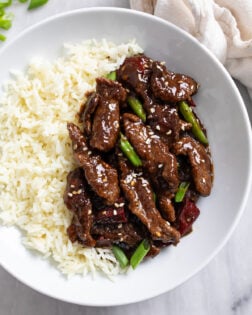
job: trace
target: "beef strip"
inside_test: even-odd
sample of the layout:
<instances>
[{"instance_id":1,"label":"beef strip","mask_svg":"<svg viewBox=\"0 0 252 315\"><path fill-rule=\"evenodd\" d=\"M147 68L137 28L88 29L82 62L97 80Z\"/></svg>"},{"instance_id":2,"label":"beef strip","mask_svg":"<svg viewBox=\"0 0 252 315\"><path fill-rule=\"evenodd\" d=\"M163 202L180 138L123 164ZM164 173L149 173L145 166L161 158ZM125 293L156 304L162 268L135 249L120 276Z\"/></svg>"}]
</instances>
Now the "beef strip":
<instances>
[{"instance_id":1,"label":"beef strip","mask_svg":"<svg viewBox=\"0 0 252 315\"><path fill-rule=\"evenodd\" d=\"M130 142L133 146L142 160L144 166L152 176L158 177L162 177L168 184L171 191L176 191L179 183L178 177L177 164L176 158L173 154L169 152L168 146L163 142L161 140L159 136L155 135L151 128L143 124L140 118L132 114L126 113L123 116L123 120L125 133Z\"/></svg>"},{"instance_id":2,"label":"beef strip","mask_svg":"<svg viewBox=\"0 0 252 315\"><path fill-rule=\"evenodd\" d=\"M168 105L153 104L150 108L145 101L145 110L147 107L148 115L148 122L152 129L161 137L163 141L169 145L175 141L179 140L180 131L183 127L176 108L176 107Z\"/></svg>"},{"instance_id":3,"label":"beef strip","mask_svg":"<svg viewBox=\"0 0 252 315\"><path fill-rule=\"evenodd\" d=\"M135 247L142 239L142 237L136 227L136 226L131 223L122 223L118 224L109 224L105 225L101 224L94 224L92 228L92 236L96 239L96 243L97 247L110 247L114 244L123 243L125 248Z\"/></svg>"},{"instance_id":4,"label":"beef strip","mask_svg":"<svg viewBox=\"0 0 252 315\"><path fill-rule=\"evenodd\" d=\"M92 237L90 233L91 226L93 221L92 214L92 205L86 189L86 182L84 176L83 170L81 168L77 168L69 173L67 177L67 184L66 189L64 193L64 202L69 210L73 212L74 216L72 223L68 229L69 238L73 241L77 240L81 242L83 245L92 247L95 246L95 241Z\"/></svg>"},{"instance_id":5,"label":"beef strip","mask_svg":"<svg viewBox=\"0 0 252 315\"><path fill-rule=\"evenodd\" d=\"M119 81L123 83L127 86L134 89L136 93L142 96L145 94L148 89L148 84L152 70L152 60L142 54L138 55L126 58L124 62L117 71L117 77Z\"/></svg>"},{"instance_id":6,"label":"beef strip","mask_svg":"<svg viewBox=\"0 0 252 315\"><path fill-rule=\"evenodd\" d=\"M84 136L78 126L77 126L72 123L68 123L67 126L71 140L72 140L73 154L76 161L84 170L86 180L98 196L104 199L104 202L109 205L114 204L119 197L120 190L119 189L118 177L116 169L115 169L108 164L103 161L100 155L96 154L89 150Z\"/></svg>"},{"instance_id":7,"label":"beef strip","mask_svg":"<svg viewBox=\"0 0 252 315\"><path fill-rule=\"evenodd\" d=\"M152 66L151 85L151 90L155 97L163 101L172 102L172 103L188 99L192 95L196 93L198 88L198 85L196 81L190 77L183 74L180 74L168 71L163 63L157 62L153 62Z\"/></svg>"},{"instance_id":8,"label":"beef strip","mask_svg":"<svg viewBox=\"0 0 252 315\"><path fill-rule=\"evenodd\" d=\"M99 96L97 93L93 93L89 95L86 104L85 103L82 107L82 110L80 114L80 121L83 122L83 129L84 133L87 137L91 136L92 128L92 119L96 109L99 103Z\"/></svg>"},{"instance_id":9,"label":"beef strip","mask_svg":"<svg viewBox=\"0 0 252 315\"><path fill-rule=\"evenodd\" d=\"M176 218L175 210L172 203L171 198L174 196L168 191L163 191L165 192L158 193L157 198L160 211L163 217L170 222L174 222Z\"/></svg>"},{"instance_id":10,"label":"beef strip","mask_svg":"<svg viewBox=\"0 0 252 315\"><path fill-rule=\"evenodd\" d=\"M125 197L128 202L128 207L131 212L138 217L138 218L147 228L151 234L154 240L160 240L165 243L170 243L177 244L179 240L180 236L179 232L174 228L165 220L162 217L156 207L152 190L149 181L143 177L142 173L135 173L133 168L126 162L124 158L119 157L119 162L121 173L121 177L120 184L124 193Z\"/></svg>"},{"instance_id":11,"label":"beef strip","mask_svg":"<svg viewBox=\"0 0 252 315\"><path fill-rule=\"evenodd\" d=\"M112 149L115 145L119 132L119 121L120 117L119 106L120 103L126 101L126 92L120 83L103 78L97 78L96 83L97 81L96 92L99 97L99 102L93 118L92 131L90 140L90 144L92 148L107 152Z\"/></svg>"},{"instance_id":12,"label":"beef strip","mask_svg":"<svg viewBox=\"0 0 252 315\"><path fill-rule=\"evenodd\" d=\"M103 224L124 223L128 221L125 211L124 207L123 206L115 207L111 207L113 206L105 208L103 210L96 213L94 220L96 223Z\"/></svg>"},{"instance_id":13,"label":"beef strip","mask_svg":"<svg viewBox=\"0 0 252 315\"><path fill-rule=\"evenodd\" d=\"M173 145L173 152L177 155L184 155L188 156L189 161L191 165L191 171L195 186L199 194L206 196L210 194L212 186L212 165L211 160L207 152L205 147L200 143L191 137L186 135Z\"/></svg>"}]
</instances>

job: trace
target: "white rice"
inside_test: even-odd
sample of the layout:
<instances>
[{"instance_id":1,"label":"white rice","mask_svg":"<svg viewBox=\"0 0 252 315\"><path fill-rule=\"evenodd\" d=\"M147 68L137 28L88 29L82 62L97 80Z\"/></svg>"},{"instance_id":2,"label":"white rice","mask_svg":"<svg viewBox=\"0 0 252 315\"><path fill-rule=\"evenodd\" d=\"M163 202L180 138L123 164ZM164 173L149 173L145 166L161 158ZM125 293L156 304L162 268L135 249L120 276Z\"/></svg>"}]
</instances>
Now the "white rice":
<instances>
[{"instance_id":1,"label":"white rice","mask_svg":"<svg viewBox=\"0 0 252 315\"><path fill-rule=\"evenodd\" d=\"M65 55L52 62L41 59L34 59L29 66L26 73L15 72L15 79L6 83L4 94L0 102L0 219L2 224L18 226L23 232L23 243L28 248L35 249L46 258L50 257L55 261L58 269L66 275L83 274L99 270L110 276L121 272L119 265L109 249L88 249L70 241L65 231L71 222L71 214L66 208L63 201L63 196L68 172L75 167L72 157L71 145L66 126L68 121L77 123L76 118L80 105L85 99L85 92L95 89L95 78L103 75L117 68L126 57L143 51L134 41L119 45L103 40L99 42L94 40L89 40L79 44L65 45Z\"/></svg>"}]
</instances>

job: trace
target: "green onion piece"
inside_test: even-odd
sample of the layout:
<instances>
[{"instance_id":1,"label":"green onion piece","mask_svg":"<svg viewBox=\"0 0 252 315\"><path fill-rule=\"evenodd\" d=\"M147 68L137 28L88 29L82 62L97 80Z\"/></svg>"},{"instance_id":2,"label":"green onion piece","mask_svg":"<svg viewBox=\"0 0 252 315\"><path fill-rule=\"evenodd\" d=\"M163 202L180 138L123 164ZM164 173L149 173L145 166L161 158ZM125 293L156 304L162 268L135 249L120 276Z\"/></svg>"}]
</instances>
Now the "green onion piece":
<instances>
[{"instance_id":1,"label":"green onion piece","mask_svg":"<svg viewBox=\"0 0 252 315\"><path fill-rule=\"evenodd\" d=\"M4 19L4 16L0 18L0 28L5 29L3 30L7 30L10 29L12 25L12 21L9 19Z\"/></svg>"},{"instance_id":2,"label":"green onion piece","mask_svg":"<svg viewBox=\"0 0 252 315\"><path fill-rule=\"evenodd\" d=\"M133 166L138 167L142 165L142 161L141 160L130 143L125 136L121 133L120 135L119 146L121 150L124 154L129 160L133 165Z\"/></svg>"},{"instance_id":3,"label":"green onion piece","mask_svg":"<svg viewBox=\"0 0 252 315\"><path fill-rule=\"evenodd\" d=\"M46 4L48 1L49 0L31 0L29 6L28 5L28 10L31 10L39 7Z\"/></svg>"},{"instance_id":4,"label":"green onion piece","mask_svg":"<svg viewBox=\"0 0 252 315\"><path fill-rule=\"evenodd\" d=\"M182 202L190 184L189 182L181 182L175 196L175 202Z\"/></svg>"},{"instance_id":5,"label":"green onion piece","mask_svg":"<svg viewBox=\"0 0 252 315\"><path fill-rule=\"evenodd\" d=\"M6 36L5 36L2 34L0 34L0 41L5 41L6 40Z\"/></svg>"},{"instance_id":6,"label":"green onion piece","mask_svg":"<svg viewBox=\"0 0 252 315\"><path fill-rule=\"evenodd\" d=\"M142 119L143 122L146 122L146 114L140 101L136 98L132 96L129 96L127 99L127 101L129 105L133 111L138 117Z\"/></svg>"},{"instance_id":7,"label":"green onion piece","mask_svg":"<svg viewBox=\"0 0 252 315\"><path fill-rule=\"evenodd\" d=\"M134 270L140 263L149 251L150 249L150 245L148 241L149 240L144 239L139 245L136 249L131 257L130 261L130 265L131 265Z\"/></svg>"},{"instance_id":8,"label":"green onion piece","mask_svg":"<svg viewBox=\"0 0 252 315\"><path fill-rule=\"evenodd\" d=\"M109 73L106 75L106 78L114 81L116 80L116 71L113 71Z\"/></svg>"},{"instance_id":9,"label":"green onion piece","mask_svg":"<svg viewBox=\"0 0 252 315\"><path fill-rule=\"evenodd\" d=\"M21 3L24 3L28 1L29 0L17 0Z\"/></svg>"},{"instance_id":10,"label":"green onion piece","mask_svg":"<svg viewBox=\"0 0 252 315\"><path fill-rule=\"evenodd\" d=\"M156 193L153 192L153 199L156 204L157 198L157 197Z\"/></svg>"},{"instance_id":11,"label":"green onion piece","mask_svg":"<svg viewBox=\"0 0 252 315\"><path fill-rule=\"evenodd\" d=\"M5 12L4 8L0 8L0 17L4 16Z\"/></svg>"},{"instance_id":12,"label":"green onion piece","mask_svg":"<svg viewBox=\"0 0 252 315\"><path fill-rule=\"evenodd\" d=\"M191 108L185 101L181 101L180 103L179 101L179 109L181 113L186 121L192 124L192 132L197 139L202 143L206 145L208 145L208 140L205 135L194 114Z\"/></svg>"},{"instance_id":13,"label":"green onion piece","mask_svg":"<svg viewBox=\"0 0 252 315\"><path fill-rule=\"evenodd\" d=\"M12 0L8 0L6 1L0 1L0 8L4 8L10 6L12 4Z\"/></svg>"},{"instance_id":14,"label":"green onion piece","mask_svg":"<svg viewBox=\"0 0 252 315\"><path fill-rule=\"evenodd\" d=\"M115 245L112 246L112 251L114 255L118 261L121 267L122 268L126 268L129 263L129 261L127 257L121 248Z\"/></svg>"}]
</instances>

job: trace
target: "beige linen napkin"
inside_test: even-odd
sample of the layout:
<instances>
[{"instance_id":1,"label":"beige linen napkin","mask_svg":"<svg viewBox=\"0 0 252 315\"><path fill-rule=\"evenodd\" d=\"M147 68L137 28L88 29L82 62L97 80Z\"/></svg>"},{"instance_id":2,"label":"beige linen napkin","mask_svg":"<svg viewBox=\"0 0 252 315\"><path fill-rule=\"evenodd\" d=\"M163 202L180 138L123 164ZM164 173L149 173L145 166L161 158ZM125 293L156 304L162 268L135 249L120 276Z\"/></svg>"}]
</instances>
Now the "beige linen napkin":
<instances>
[{"instance_id":1,"label":"beige linen napkin","mask_svg":"<svg viewBox=\"0 0 252 315\"><path fill-rule=\"evenodd\" d=\"M247 87L252 99L252 0L130 0L131 8L153 14L173 23L186 31L195 37L204 45L224 64L226 68L233 77L239 80Z\"/></svg>"}]
</instances>

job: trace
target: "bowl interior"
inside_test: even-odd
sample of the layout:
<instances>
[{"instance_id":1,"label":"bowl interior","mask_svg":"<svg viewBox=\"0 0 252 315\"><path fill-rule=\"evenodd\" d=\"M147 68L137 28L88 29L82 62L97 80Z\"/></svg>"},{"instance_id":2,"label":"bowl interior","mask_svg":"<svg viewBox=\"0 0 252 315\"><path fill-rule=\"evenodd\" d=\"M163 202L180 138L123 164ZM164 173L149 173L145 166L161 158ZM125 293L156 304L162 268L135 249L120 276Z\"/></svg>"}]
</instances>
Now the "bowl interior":
<instances>
[{"instance_id":1,"label":"bowl interior","mask_svg":"<svg viewBox=\"0 0 252 315\"><path fill-rule=\"evenodd\" d=\"M0 228L1 245L0 258L1 265L24 283L43 293L65 301L86 305L116 305L134 302L149 298L172 289L182 283L199 270L215 255L229 237L241 214L248 194L251 175L251 150L249 121L239 93L232 80L221 65L195 40L173 26L157 18L140 13L122 9L96 8L71 12L51 18L26 31L4 49L0 54L1 71L0 76L1 83L8 78L10 69L24 69L33 56L42 56L52 60L62 52L62 44L68 42L78 42L91 38L112 40L119 43L134 38L151 58L166 61L167 66L172 70L190 75L200 83L200 90L195 99L197 111L208 131L215 171L214 187L211 196L200 200L199 205L201 214L194 227L194 232L183 239L177 247L166 248L158 257L143 264L135 271L111 281L99 275L94 279L90 276L83 278L77 276L68 280L61 276L51 264L23 247L21 243L19 231L13 228Z\"/></svg>"}]
</instances>

